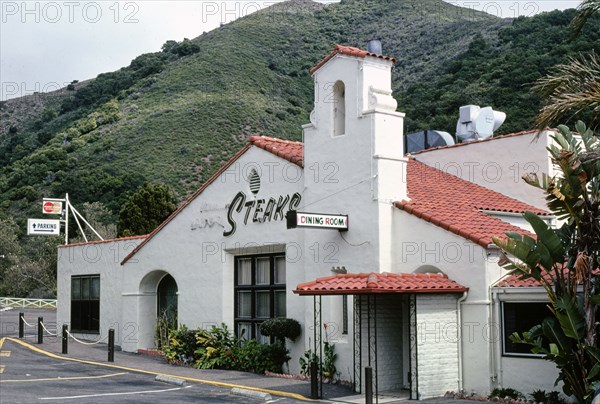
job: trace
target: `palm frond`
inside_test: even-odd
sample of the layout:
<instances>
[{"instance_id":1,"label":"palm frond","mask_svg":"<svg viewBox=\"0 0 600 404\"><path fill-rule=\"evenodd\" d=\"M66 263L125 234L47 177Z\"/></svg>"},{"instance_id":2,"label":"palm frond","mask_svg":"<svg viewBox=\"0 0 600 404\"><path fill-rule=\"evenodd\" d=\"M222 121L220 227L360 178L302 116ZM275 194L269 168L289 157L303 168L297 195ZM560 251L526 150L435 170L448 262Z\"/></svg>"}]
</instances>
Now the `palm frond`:
<instances>
[{"instance_id":1,"label":"palm frond","mask_svg":"<svg viewBox=\"0 0 600 404\"><path fill-rule=\"evenodd\" d=\"M546 100L546 104L541 110L536 118L536 126L539 130L555 125L559 122L575 118L584 112L591 112L590 128L592 129L600 123L600 62L594 52L582 57L578 59L570 58L568 63L556 66L553 73L538 80L533 87Z\"/></svg>"},{"instance_id":2,"label":"palm frond","mask_svg":"<svg viewBox=\"0 0 600 404\"><path fill-rule=\"evenodd\" d=\"M578 7L578 12L571 22L570 26L572 33L572 38L579 36L583 28L591 16L596 13L600 11L600 0L583 0Z\"/></svg>"}]
</instances>

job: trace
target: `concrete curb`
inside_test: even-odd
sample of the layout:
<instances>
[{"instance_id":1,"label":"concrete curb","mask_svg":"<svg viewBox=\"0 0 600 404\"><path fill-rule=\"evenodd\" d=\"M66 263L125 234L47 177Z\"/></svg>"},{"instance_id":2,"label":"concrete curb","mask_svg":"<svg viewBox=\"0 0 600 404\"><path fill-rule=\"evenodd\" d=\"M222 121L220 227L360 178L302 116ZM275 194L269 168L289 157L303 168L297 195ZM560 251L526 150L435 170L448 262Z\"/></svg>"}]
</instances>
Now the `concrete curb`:
<instances>
[{"instance_id":1,"label":"concrete curb","mask_svg":"<svg viewBox=\"0 0 600 404\"><path fill-rule=\"evenodd\" d=\"M224 382L211 380L206 380L192 377L172 375L165 374L148 370L123 366L88 360L73 358L59 355L45 350L21 340L17 338L9 337L0 338L0 346L7 340L25 347L34 352L36 352L52 358L67 361L89 364L109 368L135 372L143 374L149 374L154 376L158 375L162 375L166 377L177 378L191 382L201 383L226 388L238 388L242 390L261 392L270 396L278 396L296 399L302 401L314 401L300 394L257 387L250 387L246 389L247 386L242 386Z\"/></svg>"},{"instance_id":2,"label":"concrete curb","mask_svg":"<svg viewBox=\"0 0 600 404\"><path fill-rule=\"evenodd\" d=\"M272 399L272 396L268 393L252 390L240 388L234 388L231 390L231 394L240 396L249 397L247 398L261 399L266 401Z\"/></svg>"},{"instance_id":3,"label":"concrete curb","mask_svg":"<svg viewBox=\"0 0 600 404\"><path fill-rule=\"evenodd\" d=\"M157 381L173 385L182 386L186 385L186 381L183 379L167 376L160 374L155 377L155 381Z\"/></svg>"}]
</instances>

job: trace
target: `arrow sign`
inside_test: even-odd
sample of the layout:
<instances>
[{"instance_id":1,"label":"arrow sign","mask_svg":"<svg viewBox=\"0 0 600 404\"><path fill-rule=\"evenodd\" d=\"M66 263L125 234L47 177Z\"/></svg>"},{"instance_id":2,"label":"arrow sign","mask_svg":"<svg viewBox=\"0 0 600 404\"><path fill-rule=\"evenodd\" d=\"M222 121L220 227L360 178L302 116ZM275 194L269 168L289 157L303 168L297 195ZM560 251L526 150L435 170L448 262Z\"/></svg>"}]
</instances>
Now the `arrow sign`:
<instances>
[{"instance_id":1,"label":"arrow sign","mask_svg":"<svg viewBox=\"0 0 600 404\"><path fill-rule=\"evenodd\" d=\"M46 199L43 203L43 213L46 214L61 214L63 209L63 206L61 201L46 201Z\"/></svg>"},{"instance_id":2,"label":"arrow sign","mask_svg":"<svg viewBox=\"0 0 600 404\"><path fill-rule=\"evenodd\" d=\"M27 235L40 235L47 236L60 235L60 220L38 219L28 219L27 226Z\"/></svg>"}]
</instances>

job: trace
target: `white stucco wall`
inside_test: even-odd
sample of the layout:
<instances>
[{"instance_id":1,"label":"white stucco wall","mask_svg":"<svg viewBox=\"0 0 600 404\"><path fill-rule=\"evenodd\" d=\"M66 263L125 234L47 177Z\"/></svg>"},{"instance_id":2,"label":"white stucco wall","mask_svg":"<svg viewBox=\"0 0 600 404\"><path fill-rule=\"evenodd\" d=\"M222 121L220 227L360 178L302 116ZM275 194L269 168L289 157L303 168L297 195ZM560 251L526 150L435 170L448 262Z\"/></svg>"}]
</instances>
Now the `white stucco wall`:
<instances>
[{"instance_id":1,"label":"white stucco wall","mask_svg":"<svg viewBox=\"0 0 600 404\"><path fill-rule=\"evenodd\" d=\"M394 258L395 272L443 272L451 279L464 286L469 288L466 300L461 304L462 318L461 318L462 378L463 388L482 394L489 392L493 384L492 365L493 341L489 335L495 331L490 327L491 303L489 295L489 285L507 273L497 263L497 258L486 249L472 242L403 211L397 209L394 215L394 235L396 248Z\"/></svg>"},{"instance_id":2,"label":"white stucco wall","mask_svg":"<svg viewBox=\"0 0 600 404\"><path fill-rule=\"evenodd\" d=\"M553 171L546 148L551 140L548 135L549 131L544 131L536 141L534 133L517 136L501 137L492 140L471 142L467 145L430 150L413 155L417 160L448 173L496 191L541 209L546 209L543 192L525 183L521 177L529 172L535 172L541 177L542 172L553 176Z\"/></svg>"},{"instance_id":3,"label":"white stucco wall","mask_svg":"<svg viewBox=\"0 0 600 404\"><path fill-rule=\"evenodd\" d=\"M74 334L94 340L105 338L110 328L115 329L115 345L121 345L122 341L136 337L137 324L122 321L122 299L121 295L123 279L123 269L119 263L142 241L141 237L119 240L64 246L58 247L57 299L57 323L60 328L64 324L71 324L71 276L76 275L100 275L100 329L99 334Z\"/></svg>"},{"instance_id":4,"label":"white stucco wall","mask_svg":"<svg viewBox=\"0 0 600 404\"><path fill-rule=\"evenodd\" d=\"M142 308L152 306L143 302L147 297L140 294L140 285L145 276L155 271L164 271L172 275L178 284L178 321L191 328L204 327L224 322L233 331L234 265L234 255L257 253L285 252L287 257L286 282L288 292L287 307L287 317L304 319L304 300L289 292L299 283L304 280L301 268L304 252L299 237L301 232L286 229L286 222L280 219L263 222L253 221L255 210L250 211L245 225L246 208L232 214L232 218L236 223L236 231L228 237L223 236L232 227L228 221L228 206L239 191L244 192L247 201L291 196L302 189L301 174L300 168L259 148L253 148L242 156L147 243L124 267L128 275L123 284L124 304L124 318L138 323L140 327L138 343L123 347L129 350L153 346L152 333L155 313L143 312ZM252 167L262 174L260 191L255 195L250 192L247 177Z\"/></svg>"}]
</instances>

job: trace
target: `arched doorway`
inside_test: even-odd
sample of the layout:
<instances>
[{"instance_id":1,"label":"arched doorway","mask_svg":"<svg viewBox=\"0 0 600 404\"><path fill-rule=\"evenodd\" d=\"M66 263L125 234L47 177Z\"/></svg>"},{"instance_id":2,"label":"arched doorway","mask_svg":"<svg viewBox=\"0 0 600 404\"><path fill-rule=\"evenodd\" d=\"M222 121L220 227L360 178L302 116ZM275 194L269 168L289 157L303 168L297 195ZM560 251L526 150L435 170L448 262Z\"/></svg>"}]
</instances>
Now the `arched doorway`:
<instances>
[{"instance_id":1,"label":"arched doorway","mask_svg":"<svg viewBox=\"0 0 600 404\"><path fill-rule=\"evenodd\" d=\"M165 324L169 329L177 328L177 309L178 303L177 294L178 290L176 281L170 274L166 274L160 281L157 288L157 315Z\"/></svg>"},{"instance_id":2,"label":"arched doorway","mask_svg":"<svg viewBox=\"0 0 600 404\"><path fill-rule=\"evenodd\" d=\"M147 273L140 281L139 290L137 295L138 301L137 325L138 329L137 337L138 349L146 349L159 347L168 340L168 329L177 328L178 324L178 288L177 283L171 275L163 270L154 270Z\"/></svg>"}]
</instances>

